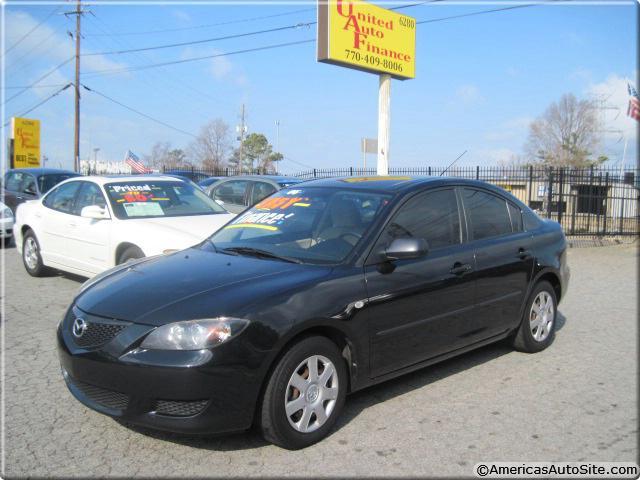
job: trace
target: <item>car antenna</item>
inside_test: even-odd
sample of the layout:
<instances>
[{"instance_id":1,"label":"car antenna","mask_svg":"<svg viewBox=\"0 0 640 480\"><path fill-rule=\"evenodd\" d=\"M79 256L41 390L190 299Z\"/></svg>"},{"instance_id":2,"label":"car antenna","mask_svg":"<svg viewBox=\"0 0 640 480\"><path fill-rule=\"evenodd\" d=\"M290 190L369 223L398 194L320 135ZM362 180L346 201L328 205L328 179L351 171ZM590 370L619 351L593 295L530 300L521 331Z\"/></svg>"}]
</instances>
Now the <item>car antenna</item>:
<instances>
[{"instance_id":1,"label":"car antenna","mask_svg":"<svg viewBox=\"0 0 640 480\"><path fill-rule=\"evenodd\" d=\"M467 153L467 150L466 150L460 154L443 172L438 176L440 176L444 175L449 169L451 167L465 154Z\"/></svg>"}]
</instances>

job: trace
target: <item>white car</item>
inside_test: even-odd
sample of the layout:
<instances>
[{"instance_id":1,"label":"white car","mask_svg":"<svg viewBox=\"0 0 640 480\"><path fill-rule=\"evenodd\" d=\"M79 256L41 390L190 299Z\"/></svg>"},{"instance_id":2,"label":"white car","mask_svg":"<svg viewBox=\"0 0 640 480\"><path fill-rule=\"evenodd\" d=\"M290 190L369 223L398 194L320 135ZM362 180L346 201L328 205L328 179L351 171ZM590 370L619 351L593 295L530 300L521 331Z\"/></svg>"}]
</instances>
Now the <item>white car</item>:
<instances>
[{"instance_id":1,"label":"white car","mask_svg":"<svg viewBox=\"0 0 640 480\"><path fill-rule=\"evenodd\" d=\"M40 276L49 267L89 277L132 259L161 254L190 247L204 240L234 217L201 191L188 183L173 177L158 175L146 176L98 176L76 177L60 183L41 199L22 203L17 210L14 231L17 250L21 253L25 268L31 276Z\"/></svg>"},{"instance_id":2,"label":"white car","mask_svg":"<svg viewBox=\"0 0 640 480\"><path fill-rule=\"evenodd\" d=\"M4 244L8 244L13 235L14 217L12 212L10 208L5 205L4 203L0 202L0 242L3 242Z\"/></svg>"}]
</instances>

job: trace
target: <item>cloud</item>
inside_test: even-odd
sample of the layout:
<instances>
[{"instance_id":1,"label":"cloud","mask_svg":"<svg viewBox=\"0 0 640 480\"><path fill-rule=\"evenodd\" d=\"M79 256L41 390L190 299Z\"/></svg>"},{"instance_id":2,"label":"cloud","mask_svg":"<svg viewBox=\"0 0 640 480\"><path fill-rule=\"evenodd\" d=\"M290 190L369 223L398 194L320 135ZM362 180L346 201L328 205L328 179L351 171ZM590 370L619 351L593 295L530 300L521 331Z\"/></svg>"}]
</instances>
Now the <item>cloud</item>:
<instances>
[{"instance_id":1,"label":"cloud","mask_svg":"<svg viewBox=\"0 0 640 480\"><path fill-rule=\"evenodd\" d=\"M598 102L603 108L601 111L604 123L605 135L605 139L619 141L621 135L629 140L634 140L637 136L638 122L627 116L627 112L629 97L627 87L627 82L633 83L633 81L627 79L627 77L622 77L617 74L610 74L603 82L590 84L587 88L585 93L590 97ZM635 76L631 76L628 78L635 78Z\"/></svg>"},{"instance_id":2,"label":"cloud","mask_svg":"<svg viewBox=\"0 0 640 480\"><path fill-rule=\"evenodd\" d=\"M216 81L228 81L237 86L246 86L249 82L245 73L226 56L217 56L207 61L203 61L206 66L206 70ZM185 59L189 58L218 55L225 52L212 48L200 48L196 49L191 47L186 47L181 54L181 59Z\"/></svg>"},{"instance_id":3,"label":"cloud","mask_svg":"<svg viewBox=\"0 0 640 480\"><path fill-rule=\"evenodd\" d=\"M171 12L174 18L175 18L179 21L184 24L192 22L191 21L191 16L186 12L182 10L174 10Z\"/></svg>"},{"instance_id":4,"label":"cloud","mask_svg":"<svg viewBox=\"0 0 640 480\"><path fill-rule=\"evenodd\" d=\"M48 70L52 68L73 56L74 52L74 43L67 33L62 33L52 28L47 24L43 24L32 34L26 37L6 54L6 67L8 76L18 75L23 72L23 67L28 66L35 58L41 63L45 62L50 63ZM40 22L26 12L7 10L5 19L6 33L7 37L22 37L25 33L30 31ZM81 66L83 71L93 71L127 67L122 63L114 61L103 55L81 57ZM83 48L83 53L92 53L91 49ZM73 66L73 61L64 67Z\"/></svg>"},{"instance_id":5,"label":"cloud","mask_svg":"<svg viewBox=\"0 0 640 480\"><path fill-rule=\"evenodd\" d=\"M465 105L469 105L476 104L484 102L484 99L480 93L478 87L472 84L466 84L459 87L458 88L455 93L455 97L456 101Z\"/></svg>"},{"instance_id":6,"label":"cloud","mask_svg":"<svg viewBox=\"0 0 640 480\"><path fill-rule=\"evenodd\" d=\"M520 71L516 68L511 66L506 69L506 74L511 77L517 77L520 75Z\"/></svg>"},{"instance_id":7,"label":"cloud","mask_svg":"<svg viewBox=\"0 0 640 480\"><path fill-rule=\"evenodd\" d=\"M497 130L486 133L485 138L487 141L500 142L516 139L525 135L533 119L532 117L526 116L521 116L506 121L499 125Z\"/></svg>"}]
</instances>

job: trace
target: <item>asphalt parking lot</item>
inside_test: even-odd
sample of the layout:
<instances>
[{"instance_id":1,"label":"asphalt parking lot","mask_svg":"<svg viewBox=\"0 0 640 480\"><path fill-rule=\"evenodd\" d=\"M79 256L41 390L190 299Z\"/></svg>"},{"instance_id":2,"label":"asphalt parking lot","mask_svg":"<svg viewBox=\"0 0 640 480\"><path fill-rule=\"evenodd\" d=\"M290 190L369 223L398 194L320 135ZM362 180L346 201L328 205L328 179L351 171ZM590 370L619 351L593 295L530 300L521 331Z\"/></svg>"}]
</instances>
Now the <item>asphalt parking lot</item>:
<instances>
[{"instance_id":1,"label":"asphalt parking lot","mask_svg":"<svg viewBox=\"0 0 640 480\"><path fill-rule=\"evenodd\" d=\"M572 271L571 288L561 304L555 344L535 356L516 352L501 344L485 348L350 396L337 427L325 441L303 451L291 452L266 444L256 432L216 438L195 438L128 428L79 404L68 392L60 375L55 346L55 327L83 279L62 275L39 279L28 277L14 248L5 249L6 312L1 327L5 329L5 474L7 478L21 476L147 476L193 477L198 476L472 476L474 463L493 461L638 461L637 382L637 248L636 244L606 247L570 249L568 258Z\"/></svg>"}]
</instances>

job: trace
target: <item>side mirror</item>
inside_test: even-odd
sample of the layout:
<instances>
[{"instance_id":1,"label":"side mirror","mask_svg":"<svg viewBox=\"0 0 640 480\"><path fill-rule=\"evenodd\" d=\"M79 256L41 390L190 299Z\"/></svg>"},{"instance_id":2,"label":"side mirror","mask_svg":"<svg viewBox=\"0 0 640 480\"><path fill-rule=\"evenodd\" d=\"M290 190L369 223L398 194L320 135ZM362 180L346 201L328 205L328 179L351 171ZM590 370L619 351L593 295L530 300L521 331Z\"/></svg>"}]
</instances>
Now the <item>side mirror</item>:
<instances>
[{"instance_id":1,"label":"side mirror","mask_svg":"<svg viewBox=\"0 0 640 480\"><path fill-rule=\"evenodd\" d=\"M97 220L110 219L110 216L106 208L101 207L97 205L87 206L82 208L81 213L81 217L89 218Z\"/></svg>"},{"instance_id":2,"label":"side mirror","mask_svg":"<svg viewBox=\"0 0 640 480\"><path fill-rule=\"evenodd\" d=\"M214 201L221 206L224 206L225 204L225 202L219 199L215 199Z\"/></svg>"},{"instance_id":3,"label":"side mirror","mask_svg":"<svg viewBox=\"0 0 640 480\"><path fill-rule=\"evenodd\" d=\"M393 239L389 246L385 249L384 254L387 260L398 260L419 258L427 254L428 250L428 243L424 238L404 237Z\"/></svg>"},{"instance_id":4,"label":"side mirror","mask_svg":"<svg viewBox=\"0 0 640 480\"><path fill-rule=\"evenodd\" d=\"M34 189L30 188L25 188L23 192L25 194L34 196L38 194L37 193Z\"/></svg>"}]
</instances>

